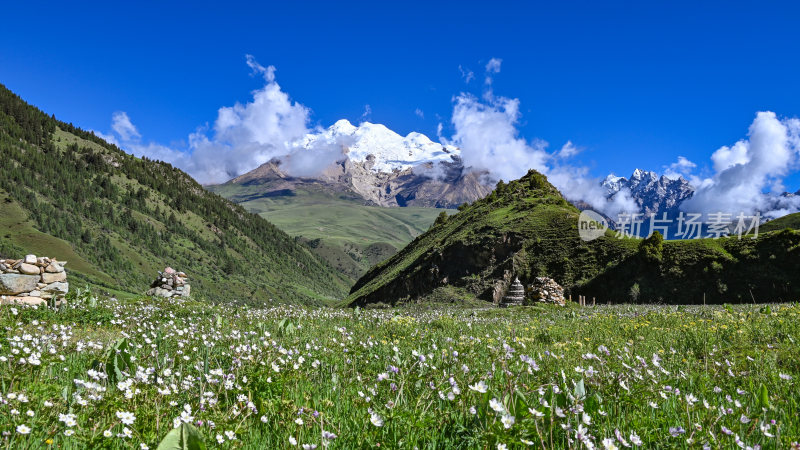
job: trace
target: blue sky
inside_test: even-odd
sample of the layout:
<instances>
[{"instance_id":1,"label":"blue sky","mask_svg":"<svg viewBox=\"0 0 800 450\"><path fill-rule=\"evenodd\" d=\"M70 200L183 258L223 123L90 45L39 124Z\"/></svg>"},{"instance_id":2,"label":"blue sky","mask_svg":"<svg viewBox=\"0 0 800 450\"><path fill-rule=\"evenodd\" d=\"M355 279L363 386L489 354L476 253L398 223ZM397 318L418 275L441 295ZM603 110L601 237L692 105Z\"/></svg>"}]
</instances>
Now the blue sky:
<instances>
[{"instance_id":1,"label":"blue sky","mask_svg":"<svg viewBox=\"0 0 800 450\"><path fill-rule=\"evenodd\" d=\"M553 151L569 140L584 151L576 158L597 177L612 172L627 176L636 166L659 171L682 155L711 171L710 155L720 147L744 139L757 111L772 110L781 118L800 115L799 7L797 2L484 2L280 2L255 4L223 2L52 3L14 2L5 4L0 39L0 81L34 105L84 128L107 132L114 111L125 111L145 139L180 148L198 126L215 121L218 108L251 100L251 92L265 83L245 65L245 54L251 54L263 65L275 65L277 80L291 98L311 109L312 123L327 126L344 117L356 123L370 104L372 122L383 123L402 134L418 130L435 139L437 124L444 123L444 135L452 135L453 97L465 91L480 96L486 89L482 75L489 58L502 58L502 70L492 78L495 95L519 99L521 116L517 129L526 140L544 139ZM800 178L795 173L783 180L789 190L800 189ZM458 67L475 72L476 79L466 84Z\"/></svg>"}]
</instances>

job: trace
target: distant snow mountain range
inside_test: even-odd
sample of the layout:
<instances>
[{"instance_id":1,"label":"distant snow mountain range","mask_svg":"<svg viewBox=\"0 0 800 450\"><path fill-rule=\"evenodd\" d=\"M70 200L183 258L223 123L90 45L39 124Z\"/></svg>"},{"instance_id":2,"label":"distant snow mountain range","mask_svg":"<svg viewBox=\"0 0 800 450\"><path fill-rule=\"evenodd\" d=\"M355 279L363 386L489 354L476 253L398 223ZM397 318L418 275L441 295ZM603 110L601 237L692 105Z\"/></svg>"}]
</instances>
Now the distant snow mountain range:
<instances>
[{"instance_id":1,"label":"distant snow mountain range","mask_svg":"<svg viewBox=\"0 0 800 450\"><path fill-rule=\"evenodd\" d=\"M476 172L464 167L459 148L434 142L423 134L414 132L402 136L383 125L365 122L357 126L346 120L340 120L321 132L307 135L300 143L303 149L282 160L275 159L252 171L231 180L227 184L261 185L265 194L275 195L280 192L290 192L301 186L313 186L338 192L349 191L361 196L366 204L391 207L414 206L454 208L465 202L472 202L490 193L494 186L484 172ZM636 203L643 214L677 213L682 203L694 195L695 189L684 177L673 178L637 168L629 178L610 175L599 183L607 198L626 194ZM334 148L334 161L312 176L296 175L291 169L293 157L313 157L316 152L329 151ZM785 193L783 197L800 195L800 191L795 194ZM591 207L578 201L576 205Z\"/></svg>"},{"instance_id":2,"label":"distant snow mountain range","mask_svg":"<svg viewBox=\"0 0 800 450\"><path fill-rule=\"evenodd\" d=\"M667 213L669 217L676 217L683 202L692 197L696 189L684 177L672 178L649 171L635 169L630 178L620 177L611 174L604 179L601 184L604 189L607 199L617 195L622 191L633 199L639 207L639 211L647 217L655 212L660 217L662 213ZM800 190L795 193L785 192L772 198L771 203L765 205L766 210L778 210L786 207L786 200L800 195Z\"/></svg>"},{"instance_id":3,"label":"distant snow mountain range","mask_svg":"<svg viewBox=\"0 0 800 450\"><path fill-rule=\"evenodd\" d=\"M687 180L682 177L675 179L663 175L659 176L656 172L643 170L636 168L630 178L620 177L610 174L600 183L605 190L606 197L610 198L624 191L637 203L641 212L648 216L653 213L672 213L678 210L682 202L694 195L695 189Z\"/></svg>"}]
</instances>

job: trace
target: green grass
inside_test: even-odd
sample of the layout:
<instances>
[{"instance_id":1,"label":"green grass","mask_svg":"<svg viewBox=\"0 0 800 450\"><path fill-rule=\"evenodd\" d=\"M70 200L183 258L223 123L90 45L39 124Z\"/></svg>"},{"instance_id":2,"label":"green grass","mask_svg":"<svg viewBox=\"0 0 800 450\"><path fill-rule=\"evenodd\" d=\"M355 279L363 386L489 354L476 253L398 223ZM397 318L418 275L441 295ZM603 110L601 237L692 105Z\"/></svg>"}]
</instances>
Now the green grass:
<instances>
[{"instance_id":1,"label":"green grass","mask_svg":"<svg viewBox=\"0 0 800 450\"><path fill-rule=\"evenodd\" d=\"M363 200L353 194L330 192L312 188L298 188L289 195L264 195L260 186L225 184L208 187L212 191L237 202L249 211L260 215L290 235L300 237L309 242L316 253L354 281L375 264L391 256L429 228L442 209L414 207L390 208L363 205Z\"/></svg>"},{"instance_id":2,"label":"green grass","mask_svg":"<svg viewBox=\"0 0 800 450\"><path fill-rule=\"evenodd\" d=\"M341 310L298 307L236 308L192 302L177 302L143 298L119 301L73 294L62 310L0 307L0 446L13 449L154 448L181 419L194 424L208 448L234 449L295 448L290 442L339 449L366 448L472 449L521 448L586 448L576 437L578 427L595 448L603 448L603 439L640 442L641 448L739 448L739 444L781 450L800 440L800 362L800 306L794 304L680 307L633 305L586 308L545 305L507 309L454 307L446 302L387 310ZM123 413L136 417L122 424ZM441 299L460 293L450 290Z\"/></svg>"},{"instance_id":3,"label":"green grass","mask_svg":"<svg viewBox=\"0 0 800 450\"><path fill-rule=\"evenodd\" d=\"M785 229L800 230L800 213L793 213L771 221L761 225L759 228L759 232L779 231Z\"/></svg>"}]
</instances>

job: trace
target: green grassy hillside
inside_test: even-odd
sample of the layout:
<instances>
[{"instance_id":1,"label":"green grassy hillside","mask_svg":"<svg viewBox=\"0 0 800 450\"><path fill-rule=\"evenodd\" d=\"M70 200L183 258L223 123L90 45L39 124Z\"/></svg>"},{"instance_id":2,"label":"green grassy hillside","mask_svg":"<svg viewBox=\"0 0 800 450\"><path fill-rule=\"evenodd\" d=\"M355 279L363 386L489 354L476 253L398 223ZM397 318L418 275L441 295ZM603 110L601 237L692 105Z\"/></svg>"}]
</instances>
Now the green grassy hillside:
<instances>
[{"instance_id":1,"label":"green grassy hillside","mask_svg":"<svg viewBox=\"0 0 800 450\"><path fill-rule=\"evenodd\" d=\"M759 228L759 232L777 231L787 229L800 230L800 213L793 213L771 221L761 225Z\"/></svg>"},{"instance_id":2,"label":"green grassy hillside","mask_svg":"<svg viewBox=\"0 0 800 450\"><path fill-rule=\"evenodd\" d=\"M498 187L490 196L478 201L445 220L438 220L434 227L390 259L374 267L354 285L346 303L352 305L383 302L391 304L410 300L441 297L443 292L474 296L489 301L498 301L515 275L525 284L539 276L552 277L572 294L595 297L602 302L646 302L687 303L741 301L783 301L800 298L800 282L796 275L800 270L800 232L791 231L764 233L757 240L732 238L716 240L673 241L618 239L610 232L598 239L588 242L581 240L577 231L578 211L540 174L533 171L521 179Z\"/></svg>"},{"instance_id":3,"label":"green grassy hillside","mask_svg":"<svg viewBox=\"0 0 800 450\"><path fill-rule=\"evenodd\" d=\"M710 239L672 241L663 242L661 249L649 252L641 251L616 264L583 285L575 288L576 293L594 297L601 301L644 303L744 303L797 301L800 297L800 231L785 230L773 232L760 232L758 239L732 237L714 240ZM648 241L642 241L641 246L646 247Z\"/></svg>"},{"instance_id":4,"label":"green grassy hillside","mask_svg":"<svg viewBox=\"0 0 800 450\"><path fill-rule=\"evenodd\" d=\"M429 228L442 209L414 207L390 208L364 205L361 198L354 194L326 191L321 188L307 187L267 194L263 193L260 185L228 184L209 186L210 190L238 203L249 211L258 214L291 235L300 237L311 246L313 251L346 276L355 281L375 264L391 256Z\"/></svg>"},{"instance_id":5,"label":"green grassy hillside","mask_svg":"<svg viewBox=\"0 0 800 450\"><path fill-rule=\"evenodd\" d=\"M260 217L204 189L185 173L165 163L133 157L93 135L45 114L0 85L0 213L0 254L10 256L35 253L69 261L67 266L74 281L135 293L144 291L158 270L169 265L189 273L194 285L193 295L211 300L234 300L262 302L271 298L283 302L322 303L341 298L346 292L347 281L305 246Z\"/></svg>"}]
</instances>

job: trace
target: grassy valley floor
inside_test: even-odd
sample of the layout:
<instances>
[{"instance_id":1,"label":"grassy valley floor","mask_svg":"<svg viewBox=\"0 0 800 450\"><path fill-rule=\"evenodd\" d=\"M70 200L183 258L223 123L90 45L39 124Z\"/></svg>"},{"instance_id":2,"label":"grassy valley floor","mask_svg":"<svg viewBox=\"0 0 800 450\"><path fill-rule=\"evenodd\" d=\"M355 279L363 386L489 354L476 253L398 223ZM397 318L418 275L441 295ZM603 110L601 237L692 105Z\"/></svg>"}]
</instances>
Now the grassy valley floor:
<instances>
[{"instance_id":1,"label":"grassy valley floor","mask_svg":"<svg viewBox=\"0 0 800 450\"><path fill-rule=\"evenodd\" d=\"M118 301L75 294L61 311L0 307L0 445L4 448L154 448L178 424L210 448L279 449L301 444L346 448L589 448L620 448L626 444L644 448L735 448L751 446L785 449L800 439L800 360L800 306L792 304L692 307L625 305L591 308L540 306L504 310L443 307L386 310L332 309L283 306L257 309L145 299Z\"/></svg>"},{"instance_id":2,"label":"grassy valley floor","mask_svg":"<svg viewBox=\"0 0 800 450\"><path fill-rule=\"evenodd\" d=\"M265 194L259 185L224 184L207 187L212 191L239 204L249 211L258 214L290 235L299 237L310 244L315 253L354 282L371 267L391 256L429 228L441 211L457 212L453 210L416 207L391 208L365 205L363 199L353 194L344 192L331 192L311 187Z\"/></svg>"}]
</instances>

